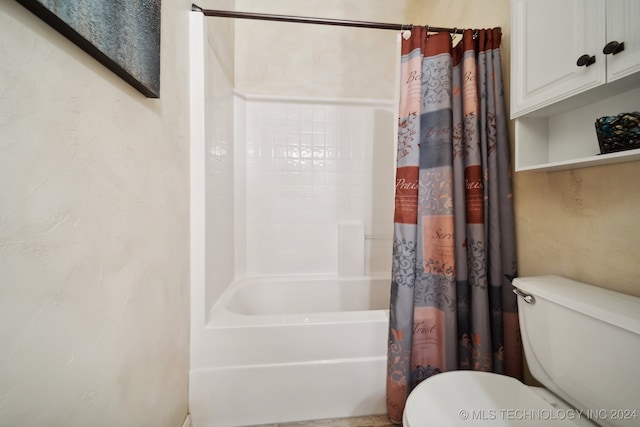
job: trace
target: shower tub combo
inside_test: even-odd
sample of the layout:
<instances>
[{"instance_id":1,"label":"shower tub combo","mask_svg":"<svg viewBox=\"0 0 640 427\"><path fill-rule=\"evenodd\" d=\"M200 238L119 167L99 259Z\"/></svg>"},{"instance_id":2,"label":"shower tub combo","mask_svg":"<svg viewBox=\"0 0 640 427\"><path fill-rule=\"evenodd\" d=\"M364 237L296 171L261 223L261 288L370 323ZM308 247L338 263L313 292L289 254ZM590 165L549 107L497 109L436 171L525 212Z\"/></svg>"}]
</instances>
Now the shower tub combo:
<instances>
[{"instance_id":1,"label":"shower tub combo","mask_svg":"<svg viewBox=\"0 0 640 427\"><path fill-rule=\"evenodd\" d=\"M388 328L389 278L377 277L344 278L315 276L245 278L232 284L210 311L204 338L206 350L202 366L191 370L191 387L190 408L194 426L238 426L302 420L380 414L385 413L386 347Z\"/></svg>"},{"instance_id":2,"label":"shower tub combo","mask_svg":"<svg viewBox=\"0 0 640 427\"><path fill-rule=\"evenodd\" d=\"M227 78L217 52L228 52L234 43L215 48L225 40L208 31L200 12L190 16L190 174L191 180L190 211L191 277L189 405L193 427L232 427L302 420L382 414L386 411L386 365L390 278L391 234L393 223L393 165L386 162L393 157L393 126L397 121L393 102L248 97L236 92ZM302 169L302 160L294 155L311 152L327 168L326 177L317 170ZM353 184L354 197L336 203L346 186L337 176ZM288 194L284 202L264 198L264 194ZM293 157L284 157L277 142L285 141ZM310 194L298 194L303 183L315 184ZM287 218L287 232L280 232L282 218ZM248 160L262 166L248 169ZM277 236L276 243L263 236Z\"/></svg>"}]
</instances>

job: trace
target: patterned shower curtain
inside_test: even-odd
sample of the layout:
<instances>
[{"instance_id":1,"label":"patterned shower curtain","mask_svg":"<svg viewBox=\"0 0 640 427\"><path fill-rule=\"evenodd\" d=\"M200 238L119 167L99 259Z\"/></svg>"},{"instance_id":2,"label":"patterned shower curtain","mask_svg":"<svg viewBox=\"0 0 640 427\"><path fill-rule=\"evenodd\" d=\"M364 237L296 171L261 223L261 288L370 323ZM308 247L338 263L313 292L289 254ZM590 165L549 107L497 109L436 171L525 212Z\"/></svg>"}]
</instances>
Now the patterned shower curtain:
<instances>
[{"instance_id":1,"label":"patterned shower curtain","mask_svg":"<svg viewBox=\"0 0 640 427\"><path fill-rule=\"evenodd\" d=\"M501 74L500 30L465 31L462 40L454 47L448 33L430 34L423 28L414 28L409 40L403 40L401 64L402 76L396 183L395 215L387 381L387 405L389 417L393 422L401 422L405 401L410 391L423 380L440 372L461 369L491 371L521 377L521 352L516 299L509 279L517 274L508 131Z\"/></svg>"}]
</instances>

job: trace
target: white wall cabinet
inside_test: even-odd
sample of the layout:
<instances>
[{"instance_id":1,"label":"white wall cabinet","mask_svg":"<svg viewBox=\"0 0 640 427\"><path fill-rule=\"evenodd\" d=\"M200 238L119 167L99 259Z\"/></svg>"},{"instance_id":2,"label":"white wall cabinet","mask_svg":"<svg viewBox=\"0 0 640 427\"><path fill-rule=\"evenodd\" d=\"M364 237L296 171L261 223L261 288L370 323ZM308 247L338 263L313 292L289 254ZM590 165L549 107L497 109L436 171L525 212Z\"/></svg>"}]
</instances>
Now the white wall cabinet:
<instances>
[{"instance_id":1,"label":"white wall cabinet","mask_svg":"<svg viewBox=\"0 0 640 427\"><path fill-rule=\"evenodd\" d=\"M624 43L624 50L617 54L611 54L607 56L607 80L610 82L627 76L640 70L640 1L636 0L608 0L606 12L607 22L607 43Z\"/></svg>"},{"instance_id":2,"label":"white wall cabinet","mask_svg":"<svg viewBox=\"0 0 640 427\"><path fill-rule=\"evenodd\" d=\"M512 80L514 84L511 96L511 109L513 118L522 115L602 84L606 82L606 69L603 55L596 55L605 44L605 4L603 0L517 0L512 2ZM593 56L596 62L588 66L577 66L576 61L583 55Z\"/></svg>"},{"instance_id":3,"label":"white wall cabinet","mask_svg":"<svg viewBox=\"0 0 640 427\"><path fill-rule=\"evenodd\" d=\"M516 170L544 169L553 170L630 160L640 158L640 150L600 155L594 123L598 117L640 110L640 0L512 0L511 105L511 117L516 120ZM614 51L617 43L625 48L616 53L604 53L605 46Z\"/></svg>"}]
</instances>

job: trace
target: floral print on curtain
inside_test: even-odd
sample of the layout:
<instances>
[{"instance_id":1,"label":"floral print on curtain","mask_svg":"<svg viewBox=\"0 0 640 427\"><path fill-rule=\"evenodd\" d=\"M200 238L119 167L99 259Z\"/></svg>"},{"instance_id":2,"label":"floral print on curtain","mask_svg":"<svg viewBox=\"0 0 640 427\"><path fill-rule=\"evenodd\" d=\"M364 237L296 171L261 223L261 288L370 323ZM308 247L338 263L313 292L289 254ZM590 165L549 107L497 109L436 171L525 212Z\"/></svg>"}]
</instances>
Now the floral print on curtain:
<instances>
[{"instance_id":1,"label":"floral print on curtain","mask_svg":"<svg viewBox=\"0 0 640 427\"><path fill-rule=\"evenodd\" d=\"M387 383L387 404L389 419L400 424L406 399L410 391L424 379L444 371L466 369L496 372L521 377L521 348L516 299L509 278L516 275L516 260L509 143L501 72L500 29L465 31L462 40L454 47L449 33L429 34L421 27L412 29L411 37L402 44L400 111L397 164Z\"/></svg>"}]
</instances>

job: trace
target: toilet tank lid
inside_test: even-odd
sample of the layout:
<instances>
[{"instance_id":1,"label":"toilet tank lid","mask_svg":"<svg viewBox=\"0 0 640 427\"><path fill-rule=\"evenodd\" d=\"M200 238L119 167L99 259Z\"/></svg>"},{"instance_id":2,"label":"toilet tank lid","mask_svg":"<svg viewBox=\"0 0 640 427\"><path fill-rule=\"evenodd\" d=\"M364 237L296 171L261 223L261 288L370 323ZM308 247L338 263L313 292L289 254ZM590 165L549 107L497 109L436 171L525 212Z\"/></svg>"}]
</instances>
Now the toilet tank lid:
<instances>
[{"instance_id":1,"label":"toilet tank lid","mask_svg":"<svg viewBox=\"0 0 640 427\"><path fill-rule=\"evenodd\" d=\"M542 298L590 316L640 335L640 298L632 296L558 276L539 276L535 277L523 277L514 279L513 286L537 298Z\"/></svg>"}]
</instances>

